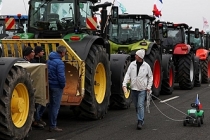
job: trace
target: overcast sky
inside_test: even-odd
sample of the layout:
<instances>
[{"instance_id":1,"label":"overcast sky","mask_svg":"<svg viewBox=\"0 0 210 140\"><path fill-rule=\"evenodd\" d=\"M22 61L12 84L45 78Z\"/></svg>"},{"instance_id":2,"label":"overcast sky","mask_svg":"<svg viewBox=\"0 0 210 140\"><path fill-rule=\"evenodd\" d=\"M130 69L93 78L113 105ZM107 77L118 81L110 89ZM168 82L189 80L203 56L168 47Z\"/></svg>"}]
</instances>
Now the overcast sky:
<instances>
[{"instance_id":1,"label":"overcast sky","mask_svg":"<svg viewBox=\"0 0 210 140\"><path fill-rule=\"evenodd\" d=\"M186 23L194 28L198 28L203 29L203 17L205 17L209 23L210 25L210 0L161 0L163 1L162 18L163 20L173 22L182 22ZM126 8L128 13L131 13L136 14L134 13L143 14L152 14L153 6L155 0L120 0L122 3ZM113 0L100 0L102 1L102 3L106 1L113 2Z\"/></svg>"},{"instance_id":2,"label":"overcast sky","mask_svg":"<svg viewBox=\"0 0 210 140\"><path fill-rule=\"evenodd\" d=\"M184 22L188 24L194 28L199 27L197 28L203 29L203 17L205 17L209 23L210 25L210 0L162 0L163 1L162 18L163 20L173 22ZM126 8L128 13L147 14L152 14L153 6L155 0L120 0L122 3ZM23 14L27 14L26 9L28 9L28 0L2 0L3 2L2 9L0 14L2 15L7 14L13 14L13 15L18 13ZM101 0L102 4L106 1L113 2L113 0Z\"/></svg>"}]
</instances>

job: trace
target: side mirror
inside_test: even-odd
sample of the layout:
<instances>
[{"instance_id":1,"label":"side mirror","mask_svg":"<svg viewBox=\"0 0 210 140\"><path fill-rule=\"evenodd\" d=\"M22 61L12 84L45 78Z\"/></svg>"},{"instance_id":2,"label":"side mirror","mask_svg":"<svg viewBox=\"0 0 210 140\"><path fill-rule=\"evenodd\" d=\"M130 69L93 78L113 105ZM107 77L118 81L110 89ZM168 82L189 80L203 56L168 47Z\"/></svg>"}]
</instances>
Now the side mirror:
<instances>
[{"instance_id":1,"label":"side mirror","mask_svg":"<svg viewBox=\"0 0 210 140\"><path fill-rule=\"evenodd\" d=\"M195 28L195 38L199 38L199 29L197 28Z\"/></svg>"},{"instance_id":2,"label":"side mirror","mask_svg":"<svg viewBox=\"0 0 210 140\"><path fill-rule=\"evenodd\" d=\"M119 17L118 12L118 6L112 6L111 17L112 24L118 24L118 15Z\"/></svg>"},{"instance_id":3,"label":"side mirror","mask_svg":"<svg viewBox=\"0 0 210 140\"><path fill-rule=\"evenodd\" d=\"M167 38L168 36L168 29L167 25L163 24L162 31L163 38Z\"/></svg>"}]
</instances>

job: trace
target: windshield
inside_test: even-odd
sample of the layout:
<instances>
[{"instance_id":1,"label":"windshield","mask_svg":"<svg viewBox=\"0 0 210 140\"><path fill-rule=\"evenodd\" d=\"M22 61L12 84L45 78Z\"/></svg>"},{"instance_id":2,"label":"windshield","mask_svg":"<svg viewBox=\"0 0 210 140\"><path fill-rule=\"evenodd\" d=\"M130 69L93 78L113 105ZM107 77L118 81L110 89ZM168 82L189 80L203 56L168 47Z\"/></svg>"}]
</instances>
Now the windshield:
<instances>
[{"instance_id":1,"label":"windshield","mask_svg":"<svg viewBox=\"0 0 210 140\"><path fill-rule=\"evenodd\" d=\"M148 39L148 36L150 36L150 26L145 26L145 30L143 27L144 27L143 25L144 23L142 19L138 20L132 19L119 19L118 21L118 25L112 24L110 24L109 29L109 39L114 42L118 44L130 44L135 43L143 39L144 37L144 31L146 32L145 35L146 38L144 39Z\"/></svg>"},{"instance_id":2,"label":"windshield","mask_svg":"<svg viewBox=\"0 0 210 140\"><path fill-rule=\"evenodd\" d=\"M33 27L38 29L47 30L65 30L69 28L73 28L76 23L74 22L76 21L80 21L80 25L82 26L86 26L86 17L90 17L91 15L91 11L89 7L92 3L85 1L85 3L80 3L79 6L80 10L79 11L79 16L76 20L75 18L76 12L78 8L75 8L75 1L73 0L54 0L50 1L36 0L32 0L31 3L30 11L29 16L30 14L30 19L29 24L30 22L30 27Z\"/></svg>"},{"instance_id":3,"label":"windshield","mask_svg":"<svg viewBox=\"0 0 210 140\"><path fill-rule=\"evenodd\" d=\"M195 38L195 34L193 33L191 33L190 36L190 45L192 45L194 49L196 49L202 46L202 38L200 35L199 38Z\"/></svg>"},{"instance_id":4,"label":"windshield","mask_svg":"<svg viewBox=\"0 0 210 140\"><path fill-rule=\"evenodd\" d=\"M168 32L168 37L167 38L163 38L163 45L166 46L174 46L175 45L183 42L182 39L182 37L181 30L177 29L169 29Z\"/></svg>"}]
</instances>

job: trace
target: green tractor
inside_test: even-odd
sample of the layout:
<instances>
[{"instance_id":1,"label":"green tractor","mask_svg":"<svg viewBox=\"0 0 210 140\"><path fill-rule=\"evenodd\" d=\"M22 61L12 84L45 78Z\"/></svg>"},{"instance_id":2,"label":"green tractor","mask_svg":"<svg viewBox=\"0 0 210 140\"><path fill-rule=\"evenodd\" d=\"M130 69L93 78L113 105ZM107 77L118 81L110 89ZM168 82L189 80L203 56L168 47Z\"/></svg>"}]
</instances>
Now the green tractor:
<instances>
[{"instance_id":1,"label":"green tractor","mask_svg":"<svg viewBox=\"0 0 210 140\"><path fill-rule=\"evenodd\" d=\"M122 77L129 56L123 54L118 56L114 56L115 60L110 52L110 45L107 38L106 28L107 12L107 7L112 5L111 3L97 4L98 0L31 0L29 2L29 12L28 17L27 32L15 34L11 39L2 39L1 42L3 54L3 57L17 57L22 58L23 56L22 52L24 47L31 47L33 48L38 45L43 47L45 51L46 61L51 51L56 51L56 47L59 45L65 46L67 50L66 56L63 59L65 64L66 80L66 84L61 101L61 105L66 105L70 107L77 117L94 120L101 119L107 114L112 99L112 104L116 104L121 108L128 108L132 102L129 94L123 97L117 93L112 92L111 87L112 83L119 83L114 87L117 89L122 89L122 82L117 79L111 78L113 77L111 66L116 65L118 72L114 76L118 77ZM97 22L94 13L100 9L98 8L102 8L101 12L101 16L104 22L101 23L101 31L97 30ZM112 7L112 20L113 24L117 20L118 14L118 7ZM19 128L14 126L11 130L7 130L7 134L12 133L12 130L19 132ZM31 126L31 123L26 123L20 126L27 131L25 128ZM0 130L4 129L4 125L0 125ZM22 136L14 135L19 139L23 138ZM121 97L123 98L116 100L110 98L116 98ZM0 138L4 138L1 134ZM28 113L24 115L27 117ZM9 104L10 100L7 101Z\"/></svg>"},{"instance_id":2,"label":"green tractor","mask_svg":"<svg viewBox=\"0 0 210 140\"><path fill-rule=\"evenodd\" d=\"M153 81L152 94L159 97L159 94L172 94L173 90L174 81L173 80L174 73L173 64L170 56L166 55L162 55L159 39L159 33L158 26L157 22L153 23L156 17L148 15L130 14L123 14L118 16L118 24L109 23L109 40L111 47L111 53L116 55L117 54L129 54L131 58L131 61L135 60L135 52L140 49L146 49L146 54L144 60L150 65L153 72Z\"/></svg>"}]
</instances>

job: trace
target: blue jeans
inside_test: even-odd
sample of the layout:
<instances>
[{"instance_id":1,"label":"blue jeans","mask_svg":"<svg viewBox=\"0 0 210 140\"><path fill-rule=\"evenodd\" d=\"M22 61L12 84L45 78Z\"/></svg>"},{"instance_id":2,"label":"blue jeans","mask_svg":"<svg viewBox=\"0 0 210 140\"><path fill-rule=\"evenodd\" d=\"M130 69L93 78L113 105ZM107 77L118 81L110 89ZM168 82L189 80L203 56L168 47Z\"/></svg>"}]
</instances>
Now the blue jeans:
<instances>
[{"instance_id":1,"label":"blue jeans","mask_svg":"<svg viewBox=\"0 0 210 140\"><path fill-rule=\"evenodd\" d=\"M63 91L63 89L57 88L49 88L50 103L49 104L49 118L50 128L55 128L57 125L57 118L60 107L61 100Z\"/></svg>"},{"instance_id":2,"label":"blue jeans","mask_svg":"<svg viewBox=\"0 0 210 140\"><path fill-rule=\"evenodd\" d=\"M146 95L146 91L145 90L141 91L131 90L132 97L134 105L135 106L137 115L138 121L140 121L144 122L144 103Z\"/></svg>"},{"instance_id":3,"label":"blue jeans","mask_svg":"<svg viewBox=\"0 0 210 140\"><path fill-rule=\"evenodd\" d=\"M36 103L35 102L35 106L36 110L34 116L35 121L39 121L41 118L46 109L46 107L40 104Z\"/></svg>"}]
</instances>

